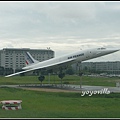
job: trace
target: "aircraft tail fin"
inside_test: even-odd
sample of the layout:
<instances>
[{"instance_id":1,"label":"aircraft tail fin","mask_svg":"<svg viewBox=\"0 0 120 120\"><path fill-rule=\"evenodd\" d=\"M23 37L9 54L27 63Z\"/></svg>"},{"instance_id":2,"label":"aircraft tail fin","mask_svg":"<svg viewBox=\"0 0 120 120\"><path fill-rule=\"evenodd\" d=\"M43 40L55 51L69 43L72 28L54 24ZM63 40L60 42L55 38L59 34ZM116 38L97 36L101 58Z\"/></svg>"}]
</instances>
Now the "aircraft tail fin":
<instances>
[{"instance_id":1,"label":"aircraft tail fin","mask_svg":"<svg viewBox=\"0 0 120 120\"><path fill-rule=\"evenodd\" d=\"M25 60L26 66L34 63L38 63L39 61L34 59L29 52L25 52Z\"/></svg>"}]
</instances>

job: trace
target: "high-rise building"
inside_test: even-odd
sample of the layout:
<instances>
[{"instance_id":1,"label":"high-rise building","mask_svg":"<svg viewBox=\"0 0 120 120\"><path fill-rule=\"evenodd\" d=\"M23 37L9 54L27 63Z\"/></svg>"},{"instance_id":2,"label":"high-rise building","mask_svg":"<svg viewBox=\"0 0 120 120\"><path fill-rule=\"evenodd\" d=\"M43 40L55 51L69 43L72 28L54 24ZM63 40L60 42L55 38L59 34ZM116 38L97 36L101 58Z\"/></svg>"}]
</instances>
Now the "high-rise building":
<instances>
[{"instance_id":1,"label":"high-rise building","mask_svg":"<svg viewBox=\"0 0 120 120\"><path fill-rule=\"evenodd\" d=\"M2 48L4 49L0 50L0 66L6 68L12 68L13 70L20 69L25 66L25 59L24 52L30 52L30 53L33 57L34 58L39 61L41 62L42 61L50 59L54 57L54 51L50 49L38 49L22 48Z\"/></svg>"}]
</instances>

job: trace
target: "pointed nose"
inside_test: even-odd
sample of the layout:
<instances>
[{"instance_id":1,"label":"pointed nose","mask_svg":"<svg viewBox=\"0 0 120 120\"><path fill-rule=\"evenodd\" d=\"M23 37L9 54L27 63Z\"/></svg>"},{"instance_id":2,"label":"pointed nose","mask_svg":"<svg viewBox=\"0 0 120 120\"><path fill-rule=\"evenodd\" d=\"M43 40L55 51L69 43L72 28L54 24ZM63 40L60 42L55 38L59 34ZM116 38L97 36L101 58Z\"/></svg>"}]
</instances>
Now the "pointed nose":
<instances>
[{"instance_id":1,"label":"pointed nose","mask_svg":"<svg viewBox=\"0 0 120 120\"><path fill-rule=\"evenodd\" d=\"M120 50L119 48L106 48L102 49L104 48L100 48L96 50L99 51L95 54L98 56L100 56L110 54L116 52Z\"/></svg>"},{"instance_id":2,"label":"pointed nose","mask_svg":"<svg viewBox=\"0 0 120 120\"><path fill-rule=\"evenodd\" d=\"M110 53L116 52L120 50L119 48L109 48L106 50L109 54Z\"/></svg>"}]
</instances>

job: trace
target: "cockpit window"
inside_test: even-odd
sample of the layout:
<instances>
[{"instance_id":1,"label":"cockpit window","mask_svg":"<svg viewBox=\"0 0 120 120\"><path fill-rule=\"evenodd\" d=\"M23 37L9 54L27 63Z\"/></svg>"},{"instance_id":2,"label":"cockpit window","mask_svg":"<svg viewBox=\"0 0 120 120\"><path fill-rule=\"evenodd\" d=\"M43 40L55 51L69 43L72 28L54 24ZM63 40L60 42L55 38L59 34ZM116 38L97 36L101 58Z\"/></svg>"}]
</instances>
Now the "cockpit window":
<instances>
[{"instance_id":1,"label":"cockpit window","mask_svg":"<svg viewBox=\"0 0 120 120\"><path fill-rule=\"evenodd\" d=\"M105 48L99 48L96 50L103 50L107 48Z\"/></svg>"},{"instance_id":2,"label":"cockpit window","mask_svg":"<svg viewBox=\"0 0 120 120\"><path fill-rule=\"evenodd\" d=\"M107 49L105 48L100 48L103 49Z\"/></svg>"}]
</instances>

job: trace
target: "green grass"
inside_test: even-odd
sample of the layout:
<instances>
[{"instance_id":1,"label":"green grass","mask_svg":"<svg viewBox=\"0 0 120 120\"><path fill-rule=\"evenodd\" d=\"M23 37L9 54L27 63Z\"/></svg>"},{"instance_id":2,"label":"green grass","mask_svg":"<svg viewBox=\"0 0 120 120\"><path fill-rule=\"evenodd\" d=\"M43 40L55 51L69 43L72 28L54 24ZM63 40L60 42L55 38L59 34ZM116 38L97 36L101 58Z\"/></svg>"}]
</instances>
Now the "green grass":
<instances>
[{"instance_id":1,"label":"green grass","mask_svg":"<svg viewBox=\"0 0 120 120\"><path fill-rule=\"evenodd\" d=\"M9 88L5 87L7 88L0 88L0 101L5 100L22 100L22 109L20 110L3 110L2 107L2 103L0 106L0 118L120 118L120 95L119 93L115 93L99 95L97 94L90 97L87 95L83 97L82 98L81 93L59 93L45 92L35 91L25 90L13 88Z\"/></svg>"},{"instance_id":2,"label":"green grass","mask_svg":"<svg viewBox=\"0 0 120 120\"><path fill-rule=\"evenodd\" d=\"M0 77L0 85L4 85L11 84L11 85L16 84L40 84L40 81L38 80L38 76L15 76L13 77L6 78L4 77ZM118 78L112 78L98 77L94 77L82 76L82 84L85 85L91 85L95 86L93 85L100 86L111 86L115 87L116 85L116 81L119 81L120 83L120 79ZM63 83L66 83L79 85L80 83L80 78L79 76L71 75L73 76L67 75L63 78ZM54 76L52 75L50 79L50 81L53 85L54 83L56 84L60 84L60 78L57 77L59 76ZM46 76L44 82L43 80L43 84L48 83L48 76Z\"/></svg>"}]
</instances>

